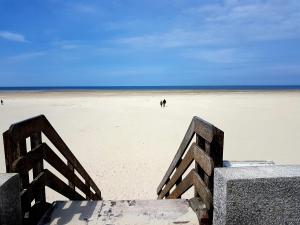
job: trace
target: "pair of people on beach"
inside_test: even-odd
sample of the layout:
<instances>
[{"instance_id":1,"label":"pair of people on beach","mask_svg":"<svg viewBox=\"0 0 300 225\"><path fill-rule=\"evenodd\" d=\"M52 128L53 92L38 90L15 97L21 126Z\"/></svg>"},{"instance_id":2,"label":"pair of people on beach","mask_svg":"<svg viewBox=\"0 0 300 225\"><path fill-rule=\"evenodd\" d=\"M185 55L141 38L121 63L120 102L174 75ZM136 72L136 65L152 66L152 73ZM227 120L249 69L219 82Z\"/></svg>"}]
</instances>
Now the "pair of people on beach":
<instances>
[{"instance_id":1,"label":"pair of people on beach","mask_svg":"<svg viewBox=\"0 0 300 225\"><path fill-rule=\"evenodd\" d=\"M166 102L165 98L164 100L160 101L160 105L161 107L165 107L166 103Z\"/></svg>"}]
</instances>

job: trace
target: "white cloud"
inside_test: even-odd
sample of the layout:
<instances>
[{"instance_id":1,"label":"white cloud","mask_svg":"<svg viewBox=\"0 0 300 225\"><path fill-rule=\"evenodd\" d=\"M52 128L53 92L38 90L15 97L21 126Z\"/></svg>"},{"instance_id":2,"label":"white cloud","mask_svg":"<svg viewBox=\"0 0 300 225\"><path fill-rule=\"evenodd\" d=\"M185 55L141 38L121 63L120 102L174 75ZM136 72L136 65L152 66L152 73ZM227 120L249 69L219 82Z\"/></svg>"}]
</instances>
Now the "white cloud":
<instances>
[{"instance_id":1,"label":"white cloud","mask_svg":"<svg viewBox=\"0 0 300 225\"><path fill-rule=\"evenodd\" d=\"M47 51L37 51L35 52L30 52L18 54L13 56L7 57L6 61L9 62L19 62L28 60L40 57L45 55L49 52Z\"/></svg>"},{"instance_id":2,"label":"white cloud","mask_svg":"<svg viewBox=\"0 0 300 225\"><path fill-rule=\"evenodd\" d=\"M108 22L104 24L104 28L108 30L125 30L136 29L136 27L140 27L148 25L141 20L135 19L132 20L116 21L114 21Z\"/></svg>"},{"instance_id":3,"label":"white cloud","mask_svg":"<svg viewBox=\"0 0 300 225\"><path fill-rule=\"evenodd\" d=\"M255 54L252 52L245 52L239 49L233 48L226 48L208 49L204 49L198 48L196 49L192 49L185 51L182 55L187 58L203 61L211 63L226 64L239 64L247 62L253 60Z\"/></svg>"},{"instance_id":4,"label":"white cloud","mask_svg":"<svg viewBox=\"0 0 300 225\"><path fill-rule=\"evenodd\" d=\"M202 26L204 32L213 31L214 35L222 35L224 39L239 41L250 41L273 40L295 38L300 38L300 1L292 0L273 0L261 1L263 0L250 1L244 0L246 1L235 1L225 2L222 4L210 4L195 8L190 9L189 11L191 15L203 21Z\"/></svg>"},{"instance_id":5,"label":"white cloud","mask_svg":"<svg viewBox=\"0 0 300 225\"><path fill-rule=\"evenodd\" d=\"M115 40L116 43L135 47L143 48L148 47L153 48L174 48L208 46L233 46L241 44L243 45L248 42L293 39L300 39L300 0L245 0L241 1L235 0L228 0L218 4L206 4L194 8L184 9L180 18L177 18L176 23L169 25L164 32L143 34L134 36L123 37Z\"/></svg>"},{"instance_id":6,"label":"white cloud","mask_svg":"<svg viewBox=\"0 0 300 225\"><path fill-rule=\"evenodd\" d=\"M115 43L127 45L135 47L142 47L140 48L148 47L153 48L151 47L160 48L170 48L191 47L201 45L209 45L214 44L221 41L217 36L212 37L206 33L199 32L193 31L188 31L181 29L176 29L163 33L137 36L127 37L121 38L114 40Z\"/></svg>"},{"instance_id":7,"label":"white cloud","mask_svg":"<svg viewBox=\"0 0 300 225\"><path fill-rule=\"evenodd\" d=\"M79 40L61 40L57 41L54 41L50 44L56 48L54 49L68 50L72 50L77 49L83 47L88 47L88 46L80 42L82 41Z\"/></svg>"},{"instance_id":8,"label":"white cloud","mask_svg":"<svg viewBox=\"0 0 300 225\"><path fill-rule=\"evenodd\" d=\"M69 6L72 11L76 11L76 12L89 14L92 13L96 13L97 11L95 7L91 5L80 3L71 3L73 4L69 4Z\"/></svg>"},{"instance_id":9,"label":"white cloud","mask_svg":"<svg viewBox=\"0 0 300 225\"><path fill-rule=\"evenodd\" d=\"M21 34L5 31L0 31L0 38L11 41L18 42L27 42L24 36Z\"/></svg>"}]
</instances>

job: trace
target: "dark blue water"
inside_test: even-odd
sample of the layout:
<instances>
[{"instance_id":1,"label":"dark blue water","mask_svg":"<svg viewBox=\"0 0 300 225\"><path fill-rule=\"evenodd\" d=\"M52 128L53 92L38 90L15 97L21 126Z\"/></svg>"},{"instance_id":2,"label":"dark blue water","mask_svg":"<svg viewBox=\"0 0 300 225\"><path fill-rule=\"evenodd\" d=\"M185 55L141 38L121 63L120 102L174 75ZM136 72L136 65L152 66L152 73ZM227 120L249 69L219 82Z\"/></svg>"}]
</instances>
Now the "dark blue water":
<instances>
[{"instance_id":1,"label":"dark blue water","mask_svg":"<svg viewBox=\"0 0 300 225\"><path fill-rule=\"evenodd\" d=\"M275 86L269 85L265 85L263 86L54 86L32 87L0 87L0 91L77 91L100 90L132 90L136 91L153 90L300 90L300 85L279 85Z\"/></svg>"}]
</instances>

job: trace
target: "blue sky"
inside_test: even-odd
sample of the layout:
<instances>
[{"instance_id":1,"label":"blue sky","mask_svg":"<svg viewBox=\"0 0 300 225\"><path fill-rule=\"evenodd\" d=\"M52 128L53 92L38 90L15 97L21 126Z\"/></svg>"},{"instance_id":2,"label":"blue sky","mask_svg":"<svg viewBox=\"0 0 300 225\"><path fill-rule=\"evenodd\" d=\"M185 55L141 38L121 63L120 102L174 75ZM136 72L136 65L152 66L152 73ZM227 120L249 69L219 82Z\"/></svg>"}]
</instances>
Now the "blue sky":
<instances>
[{"instance_id":1,"label":"blue sky","mask_svg":"<svg viewBox=\"0 0 300 225\"><path fill-rule=\"evenodd\" d=\"M300 0L293 0L168 0L86 0L82 1L68 0L0 0L0 86L38 86L131 85L300 85Z\"/></svg>"}]
</instances>

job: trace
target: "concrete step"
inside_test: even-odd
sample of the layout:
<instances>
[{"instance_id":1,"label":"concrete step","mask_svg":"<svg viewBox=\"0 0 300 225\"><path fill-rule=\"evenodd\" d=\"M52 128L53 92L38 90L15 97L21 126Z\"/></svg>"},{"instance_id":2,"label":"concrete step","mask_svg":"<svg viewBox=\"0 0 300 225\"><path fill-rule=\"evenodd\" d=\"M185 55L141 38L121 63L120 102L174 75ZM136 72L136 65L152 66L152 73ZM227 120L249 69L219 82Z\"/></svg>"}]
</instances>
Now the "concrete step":
<instances>
[{"instance_id":1,"label":"concrete step","mask_svg":"<svg viewBox=\"0 0 300 225\"><path fill-rule=\"evenodd\" d=\"M53 205L40 220L39 225L60 225L64 224L81 225L136 225L170 225L168 224L177 225L183 224L186 225L194 225L199 224L197 215L189 205L189 201L182 199L173 199L171 200L139 200L99 201L58 201L53 203Z\"/></svg>"}]
</instances>

